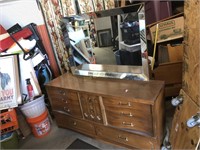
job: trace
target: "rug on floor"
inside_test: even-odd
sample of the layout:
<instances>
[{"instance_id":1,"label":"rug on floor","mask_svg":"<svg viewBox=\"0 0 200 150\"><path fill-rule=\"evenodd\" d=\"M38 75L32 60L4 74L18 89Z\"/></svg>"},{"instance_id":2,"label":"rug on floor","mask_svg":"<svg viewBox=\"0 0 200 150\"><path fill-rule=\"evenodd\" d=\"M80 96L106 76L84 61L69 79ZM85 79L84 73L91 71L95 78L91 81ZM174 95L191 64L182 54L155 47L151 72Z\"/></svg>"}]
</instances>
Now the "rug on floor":
<instances>
[{"instance_id":1,"label":"rug on floor","mask_svg":"<svg viewBox=\"0 0 200 150\"><path fill-rule=\"evenodd\" d=\"M76 139L76 140L72 142L73 143L69 145L66 149L98 149L98 148L83 141L79 139Z\"/></svg>"}]
</instances>

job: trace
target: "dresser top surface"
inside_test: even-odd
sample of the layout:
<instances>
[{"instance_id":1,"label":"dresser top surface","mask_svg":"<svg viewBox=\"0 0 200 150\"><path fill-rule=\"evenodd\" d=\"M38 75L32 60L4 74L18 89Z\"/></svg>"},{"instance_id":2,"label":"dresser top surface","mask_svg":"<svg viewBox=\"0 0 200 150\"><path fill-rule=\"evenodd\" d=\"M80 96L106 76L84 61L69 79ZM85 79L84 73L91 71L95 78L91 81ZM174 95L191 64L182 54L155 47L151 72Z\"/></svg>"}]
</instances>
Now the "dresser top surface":
<instances>
[{"instance_id":1,"label":"dresser top surface","mask_svg":"<svg viewBox=\"0 0 200 150\"><path fill-rule=\"evenodd\" d=\"M147 103L153 104L159 94L161 90L164 86L164 82L162 81L138 81L128 80L97 78L75 76L69 73L67 73L60 76L46 84L46 87L55 87L67 89L74 90L82 92L86 92L98 94L103 95L107 95L116 97L129 98L133 98L139 100L143 100Z\"/></svg>"}]
</instances>

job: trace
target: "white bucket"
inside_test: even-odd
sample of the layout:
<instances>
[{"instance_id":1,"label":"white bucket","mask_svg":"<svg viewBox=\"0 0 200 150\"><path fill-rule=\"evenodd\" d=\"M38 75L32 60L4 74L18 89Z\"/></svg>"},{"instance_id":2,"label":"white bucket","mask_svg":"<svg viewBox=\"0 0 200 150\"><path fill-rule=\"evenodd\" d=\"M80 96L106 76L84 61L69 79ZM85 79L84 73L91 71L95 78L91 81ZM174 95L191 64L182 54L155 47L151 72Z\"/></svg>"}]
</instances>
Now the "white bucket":
<instances>
[{"instance_id":1,"label":"white bucket","mask_svg":"<svg viewBox=\"0 0 200 150\"><path fill-rule=\"evenodd\" d=\"M25 103L24 105L20 106L20 109L27 118L34 118L39 116L43 113L45 112L46 108L44 100L44 95L43 95L38 98L30 102Z\"/></svg>"}]
</instances>

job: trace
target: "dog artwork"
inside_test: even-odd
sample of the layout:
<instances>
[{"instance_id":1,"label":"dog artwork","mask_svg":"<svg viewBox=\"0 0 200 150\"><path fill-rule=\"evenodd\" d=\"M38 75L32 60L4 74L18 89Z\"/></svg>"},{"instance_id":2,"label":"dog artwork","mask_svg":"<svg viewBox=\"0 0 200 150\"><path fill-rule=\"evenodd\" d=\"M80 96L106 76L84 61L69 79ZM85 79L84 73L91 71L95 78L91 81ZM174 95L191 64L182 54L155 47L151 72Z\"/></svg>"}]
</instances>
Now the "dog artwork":
<instances>
[{"instance_id":1,"label":"dog artwork","mask_svg":"<svg viewBox=\"0 0 200 150\"><path fill-rule=\"evenodd\" d=\"M0 70L0 90L6 90L8 88L11 81L10 75L7 73L2 73Z\"/></svg>"},{"instance_id":2,"label":"dog artwork","mask_svg":"<svg viewBox=\"0 0 200 150\"><path fill-rule=\"evenodd\" d=\"M9 74L8 73L4 73L0 71L0 103L5 102L9 102L13 100L13 98L14 94L12 85L11 80L11 78Z\"/></svg>"},{"instance_id":3,"label":"dog artwork","mask_svg":"<svg viewBox=\"0 0 200 150\"><path fill-rule=\"evenodd\" d=\"M20 89L18 75L18 60L17 55L10 55L6 56L0 56L0 110L2 110L17 107L18 105L18 101L20 101L21 97L20 93Z\"/></svg>"}]
</instances>

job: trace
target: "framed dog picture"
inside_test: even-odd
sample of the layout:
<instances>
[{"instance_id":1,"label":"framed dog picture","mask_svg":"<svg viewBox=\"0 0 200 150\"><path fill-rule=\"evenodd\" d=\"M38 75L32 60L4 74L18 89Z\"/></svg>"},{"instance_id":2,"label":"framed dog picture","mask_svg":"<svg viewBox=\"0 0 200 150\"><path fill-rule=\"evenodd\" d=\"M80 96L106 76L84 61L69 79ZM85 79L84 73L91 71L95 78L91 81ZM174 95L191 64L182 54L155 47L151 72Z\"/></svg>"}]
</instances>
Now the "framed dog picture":
<instances>
[{"instance_id":1,"label":"framed dog picture","mask_svg":"<svg viewBox=\"0 0 200 150\"><path fill-rule=\"evenodd\" d=\"M18 55L3 55L1 56L0 57L0 110L2 110L17 107L19 103L20 104L22 103L22 99L20 87L20 79Z\"/></svg>"}]
</instances>

